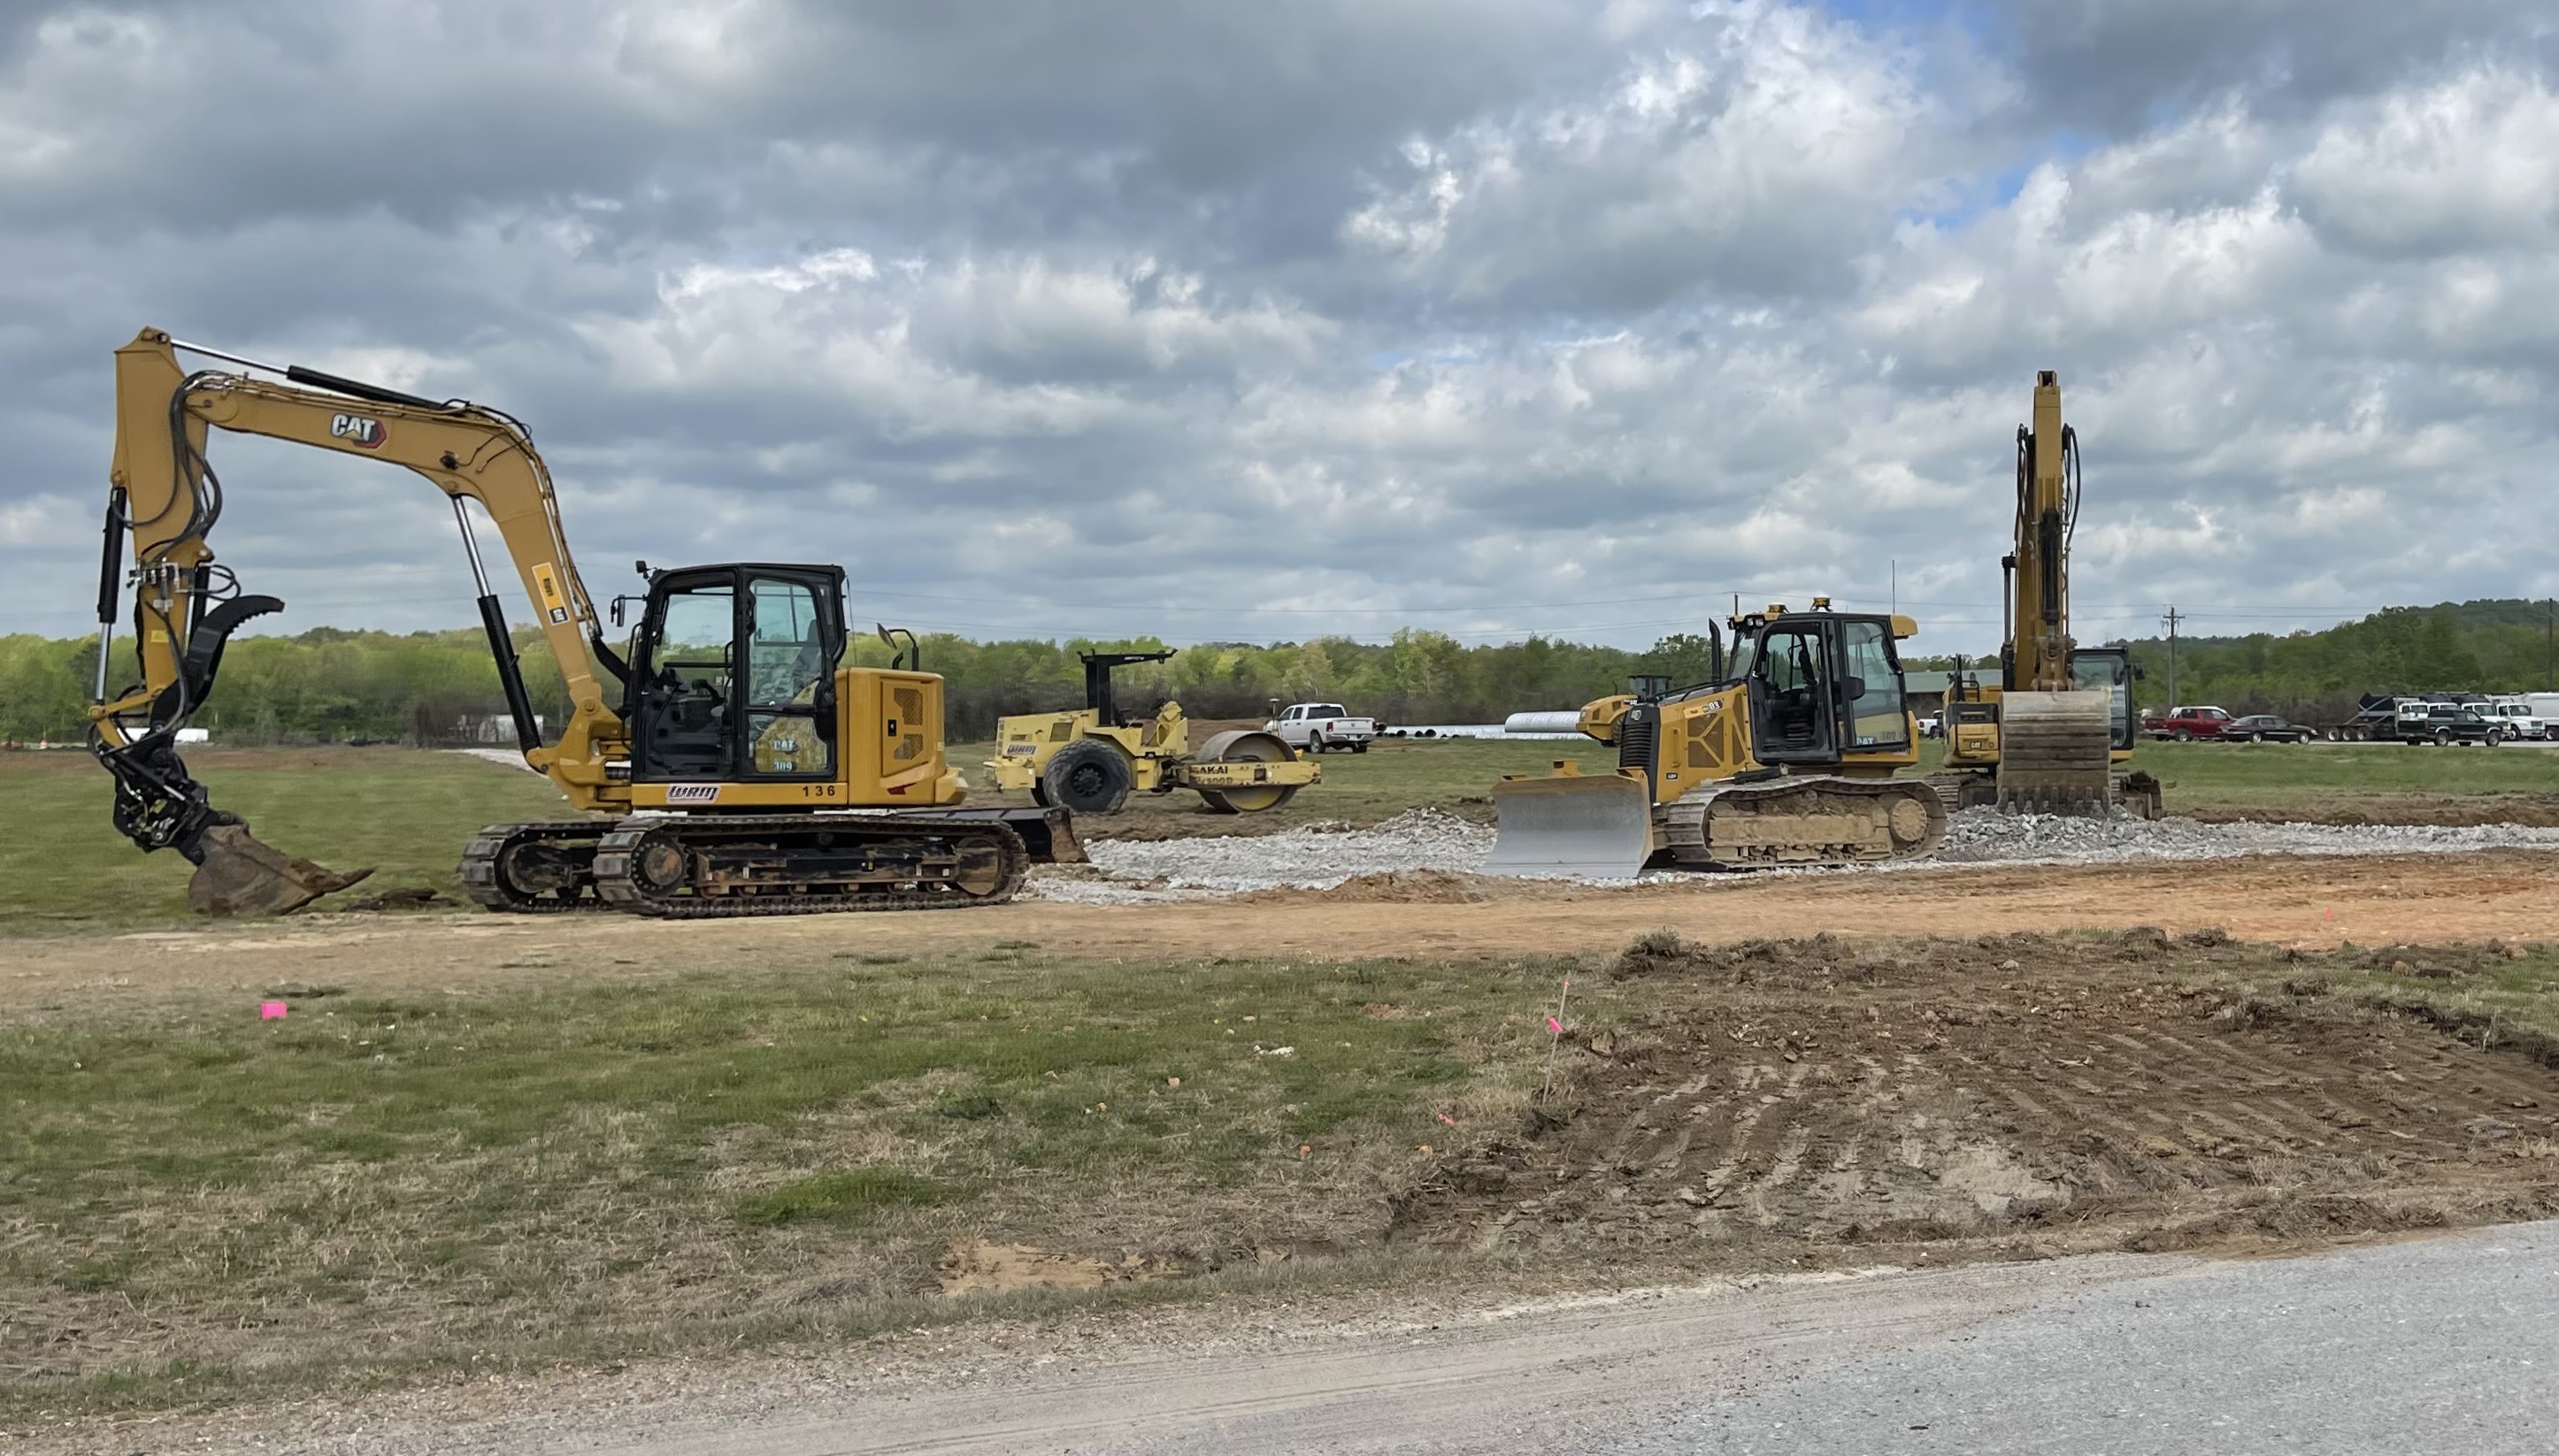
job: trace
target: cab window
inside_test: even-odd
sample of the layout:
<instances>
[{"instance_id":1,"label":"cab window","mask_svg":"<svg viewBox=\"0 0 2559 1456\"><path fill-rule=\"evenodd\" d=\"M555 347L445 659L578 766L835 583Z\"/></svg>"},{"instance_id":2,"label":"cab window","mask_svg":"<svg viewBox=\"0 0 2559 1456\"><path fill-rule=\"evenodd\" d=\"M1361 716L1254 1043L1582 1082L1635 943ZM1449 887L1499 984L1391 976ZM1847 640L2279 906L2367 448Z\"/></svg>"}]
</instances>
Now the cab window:
<instances>
[{"instance_id":1,"label":"cab window","mask_svg":"<svg viewBox=\"0 0 2559 1456\"><path fill-rule=\"evenodd\" d=\"M1850 726L1848 751L1906 747L1908 742L1908 725L1900 677L1885 627L1881 623L1849 622L1842 625L1845 714Z\"/></svg>"}]
</instances>

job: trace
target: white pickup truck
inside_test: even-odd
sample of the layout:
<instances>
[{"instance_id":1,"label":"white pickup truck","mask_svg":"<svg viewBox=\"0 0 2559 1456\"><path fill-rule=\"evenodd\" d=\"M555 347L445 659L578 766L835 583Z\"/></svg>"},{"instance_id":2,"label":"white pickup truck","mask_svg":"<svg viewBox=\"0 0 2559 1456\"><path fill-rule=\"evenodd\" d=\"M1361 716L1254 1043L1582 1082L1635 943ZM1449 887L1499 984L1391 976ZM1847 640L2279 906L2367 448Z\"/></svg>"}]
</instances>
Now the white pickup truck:
<instances>
[{"instance_id":1,"label":"white pickup truck","mask_svg":"<svg viewBox=\"0 0 2559 1456\"><path fill-rule=\"evenodd\" d=\"M1266 730L1278 736L1292 747L1312 754L1343 748L1365 754L1380 730L1374 718L1351 716L1339 703L1303 703L1290 706L1266 725Z\"/></svg>"}]
</instances>

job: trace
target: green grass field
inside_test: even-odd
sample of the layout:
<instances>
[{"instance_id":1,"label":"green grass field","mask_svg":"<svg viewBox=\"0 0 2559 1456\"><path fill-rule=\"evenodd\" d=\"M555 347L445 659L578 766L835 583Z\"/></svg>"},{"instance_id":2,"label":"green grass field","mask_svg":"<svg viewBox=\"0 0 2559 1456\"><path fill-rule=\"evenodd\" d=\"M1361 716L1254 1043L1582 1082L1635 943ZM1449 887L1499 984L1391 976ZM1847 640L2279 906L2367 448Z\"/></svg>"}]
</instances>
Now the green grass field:
<instances>
[{"instance_id":1,"label":"green grass field","mask_svg":"<svg viewBox=\"0 0 2559 1456\"><path fill-rule=\"evenodd\" d=\"M377 748L225 752L191 763L217 805L244 815L262 840L338 869L375 865L376 876L353 896L401 887L430 887L459 900L453 868L474 830L488 823L562 815L567 803L548 782L530 774L456 754ZM144 855L112 828L110 780L84 753L0 754L0 819L14 828L0 843L0 937L87 929L116 929L190 921L184 890L193 867L173 851Z\"/></svg>"},{"instance_id":2,"label":"green grass field","mask_svg":"<svg viewBox=\"0 0 2559 1456\"><path fill-rule=\"evenodd\" d=\"M1139 1258L1147 1275L1188 1275L1383 1236L1381 1193L1452 1114L1469 1126L1516 1118L1539 1073L1558 965L1528 960L1491 964L1056 961L1027 946L917 961L796 944L749 972L726 970L465 999L288 988L290 1016L261 1023L231 994L116 1026L62 1019L1 1029L0 1185L0 1427L33 1407L182 1403L334 1373L513 1367L586 1355L866 1333L930 1318L937 1258L974 1236Z\"/></svg>"}]
</instances>

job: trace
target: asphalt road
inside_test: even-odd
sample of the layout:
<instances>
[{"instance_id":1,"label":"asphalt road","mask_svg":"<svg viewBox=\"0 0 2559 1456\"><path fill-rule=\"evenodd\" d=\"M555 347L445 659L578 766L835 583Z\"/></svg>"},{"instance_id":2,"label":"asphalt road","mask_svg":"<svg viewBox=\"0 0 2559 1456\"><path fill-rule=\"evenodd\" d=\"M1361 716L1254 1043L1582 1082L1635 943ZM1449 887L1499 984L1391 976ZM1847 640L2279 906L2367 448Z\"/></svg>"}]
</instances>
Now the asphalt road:
<instances>
[{"instance_id":1,"label":"asphalt road","mask_svg":"<svg viewBox=\"0 0 2559 1456\"><path fill-rule=\"evenodd\" d=\"M1116 1455L1361 1453L2372 1453L2488 1456L2559 1451L2559 1222L2291 1259L2212 1261L2105 1257L1681 1292L1518 1310L1396 1337L1198 1360L1136 1359L1020 1381L972 1379L938 1391L612 1437L589 1428L573 1448L629 1456L853 1456L857 1453L1112 1453Z\"/></svg>"},{"instance_id":2,"label":"asphalt road","mask_svg":"<svg viewBox=\"0 0 2559 1456\"><path fill-rule=\"evenodd\" d=\"M2115 1284L1887 1355L1870 1357L1755 1394L1700 1402L1572 1449L1617 1453L2376 1453L2489 1456L2559 1451L2559 1224L2542 1223L2447 1240L2402 1243L2316 1258L2215 1264L2164 1277Z\"/></svg>"},{"instance_id":3,"label":"asphalt road","mask_svg":"<svg viewBox=\"0 0 2559 1456\"><path fill-rule=\"evenodd\" d=\"M47 1434L24 1449L46 1453L307 1453L311 1456L847 1456L1077 1453L1083 1456L1331 1456L1335 1453L1749 1456L1980 1453L2491 1456L2559 1451L2559 1221L2286 1259L2230 1260L2105 1255L2033 1263L1768 1279L1477 1309L1451 1300L1426 1322L1395 1312L1222 1321L1212 1306L1067 1331L1055 1339L966 1344L901 1356L887 1378L876 1351L547 1376L509 1386L430 1388Z\"/></svg>"}]
</instances>

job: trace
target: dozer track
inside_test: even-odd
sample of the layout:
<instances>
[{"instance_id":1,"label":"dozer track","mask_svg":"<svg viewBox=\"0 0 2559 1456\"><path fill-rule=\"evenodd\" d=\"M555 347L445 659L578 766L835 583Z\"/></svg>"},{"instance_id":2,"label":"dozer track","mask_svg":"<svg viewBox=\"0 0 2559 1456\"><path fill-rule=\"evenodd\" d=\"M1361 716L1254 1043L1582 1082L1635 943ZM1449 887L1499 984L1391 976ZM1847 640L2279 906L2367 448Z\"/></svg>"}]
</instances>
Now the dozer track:
<instances>
[{"instance_id":1,"label":"dozer track","mask_svg":"<svg viewBox=\"0 0 2559 1456\"><path fill-rule=\"evenodd\" d=\"M1024 882L1032 858L1021 834L999 819L952 814L796 814L765 816L637 816L606 826L593 856L593 884L608 908L660 918L717 918L840 912L970 908L1008 901Z\"/></svg>"},{"instance_id":2,"label":"dozer track","mask_svg":"<svg viewBox=\"0 0 2559 1456\"><path fill-rule=\"evenodd\" d=\"M1817 776L1777 777L1700 789L1668 804L1651 804L1643 778L1621 772L1597 777L1574 774L1506 779L1494 786L1500 828L1483 872L1505 875L1626 879L1663 856L1682 867L1733 869L1851 865L1918 857L1937 847L1947 830L1947 808L1936 787L1923 781Z\"/></svg>"},{"instance_id":3,"label":"dozer track","mask_svg":"<svg viewBox=\"0 0 2559 1456\"><path fill-rule=\"evenodd\" d=\"M1946 807L1935 787L1916 781L1832 777L1803 777L1719 785L1654 808L1654 832L1673 861L1683 867L1734 869L1872 863L1920 857L1942 843L1947 827Z\"/></svg>"}]
</instances>

